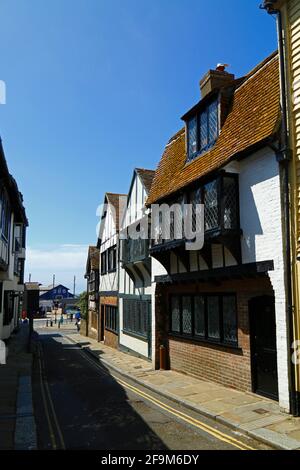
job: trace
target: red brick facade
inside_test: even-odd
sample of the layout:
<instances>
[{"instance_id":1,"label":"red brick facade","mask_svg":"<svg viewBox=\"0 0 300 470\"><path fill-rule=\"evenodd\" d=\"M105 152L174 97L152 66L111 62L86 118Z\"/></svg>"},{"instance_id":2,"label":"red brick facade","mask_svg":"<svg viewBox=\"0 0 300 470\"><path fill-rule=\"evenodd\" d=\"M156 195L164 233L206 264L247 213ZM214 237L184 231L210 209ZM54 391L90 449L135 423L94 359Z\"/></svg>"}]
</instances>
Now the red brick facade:
<instances>
[{"instance_id":1,"label":"red brick facade","mask_svg":"<svg viewBox=\"0 0 300 470\"><path fill-rule=\"evenodd\" d=\"M98 312L89 310L91 311L88 312L88 336L93 339L98 340Z\"/></svg>"},{"instance_id":2,"label":"red brick facade","mask_svg":"<svg viewBox=\"0 0 300 470\"><path fill-rule=\"evenodd\" d=\"M159 345L164 344L167 348L170 369L175 370L222 384L236 389L250 391L252 387L251 380L251 363L248 302L251 298L267 294L273 295L270 279L266 278L230 281L225 281L216 286L211 284L197 283L158 287L156 293L156 321L157 327L156 340L156 367L158 367L159 355ZM180 338L171 335L168 330L169 320L169 295L184 293L226 293L236 293L237 297L238 323L238 348L227 347L209 343L196 341L192 339Z\"/></svg>"}]
</instances>

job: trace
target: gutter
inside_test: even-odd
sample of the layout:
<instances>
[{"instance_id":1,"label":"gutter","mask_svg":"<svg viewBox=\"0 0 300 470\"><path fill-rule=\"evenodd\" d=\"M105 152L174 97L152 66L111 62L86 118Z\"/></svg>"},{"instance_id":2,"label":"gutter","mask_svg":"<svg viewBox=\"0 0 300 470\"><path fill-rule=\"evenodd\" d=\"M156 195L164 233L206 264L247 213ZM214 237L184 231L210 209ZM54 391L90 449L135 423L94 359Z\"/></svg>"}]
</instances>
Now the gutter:
<instances>
[{"instance_id":1,"label":"gutter","mask_svg":"<svg viewBox=\"0 0 300 470\"><path fill-rule=\"evenodd\" d=\"M290 381L290 411L293 416L300 417L300 395L296 388L296 368L292 361L292 356L294 351L292 347L295 339L294 324L294 311L292 289L291 241L290 214L290 198L289 175L289 166L291 158L291 151L289 147L288 119L287 104L287 79L285 69L285 63L284 40L282 30L283 24L281 11L275 7L276 0L270 1L265 0L260 8L265 9L269 15L276 15L277 21L278 46L279 50L281 91L281 114L282 118L281 129L281 140L279 149L276 150L278 161L282 170L282 181L284 224L285 248L285 257L284 261L285 271L286 293L286 304L288 320L288 335L290 344L288 348L289 377Z\"/></svg>"}]
</instances>

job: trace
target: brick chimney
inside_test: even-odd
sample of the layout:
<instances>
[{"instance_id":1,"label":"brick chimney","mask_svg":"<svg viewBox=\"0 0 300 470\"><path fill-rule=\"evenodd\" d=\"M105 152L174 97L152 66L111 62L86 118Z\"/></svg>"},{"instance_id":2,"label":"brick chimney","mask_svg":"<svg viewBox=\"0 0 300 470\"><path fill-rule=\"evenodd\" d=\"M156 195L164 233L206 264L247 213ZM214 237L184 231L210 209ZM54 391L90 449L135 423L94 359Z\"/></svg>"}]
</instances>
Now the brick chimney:
<instances>
[{"instance_id":1,"label":"brick chimney","mask_svg":"<svg viewBox=\"0 0 300 470\"><path fill-rule=\"evenodd\" d=\"M213 90L218 89L230 84L235 78L235 75L229 73L225 71L227 65L223 64L218 64L216 70L209 70L205 75L200 81L201 98L203 98Z\"/></svg>"}]
</instances>

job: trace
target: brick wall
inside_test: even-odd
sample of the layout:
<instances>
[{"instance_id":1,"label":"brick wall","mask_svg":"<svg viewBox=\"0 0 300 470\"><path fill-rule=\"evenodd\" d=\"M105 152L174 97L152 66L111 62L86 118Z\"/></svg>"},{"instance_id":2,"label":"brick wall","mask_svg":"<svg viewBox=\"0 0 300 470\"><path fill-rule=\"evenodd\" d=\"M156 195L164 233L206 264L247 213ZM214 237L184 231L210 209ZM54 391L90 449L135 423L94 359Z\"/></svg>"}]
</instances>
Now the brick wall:
<instances>
[{"instance_id":1,"label":"brick wall","mask_svg":"<svg viewBox=\"0 0 300 470\"><path fill-rule=\"evenodd\" d=\"M82 336L87 336L87 325L86 320L82 319L81 318L80 325L80 329L79 331Z\"/></svg>"},{"instance_id":2,"label":"brick wall","mask_svg":"<svg viewBox=\"0 0 300 470\"><path fill-rule=\"evenodd\" d=\"M109 330L105 329L105 335L104 344L113 348L117 349L118 347L118 335L115 333Z\"/></svg>"},{"instance_id":3,"label":"brick wall","mask_svg":"<svg viewBox=\"0 0 300 470\"><path fill-rule=\"evenodd\" d=\"M249 322L248 301L254 297L273 293L270 280L266 277L258 279L224 282L217 286L210 284L190 284L159 288L156 293L156 305L158 314L156 320L158 326L156 336L156 367L159 367L159 347L162 343L168 348L169 364L171 369L201 378L216 382L240 390L251 391L251 367ZM238 349L198 342L191 339L180 338L169 335L168 330L168 298L170 293L202 293L219 292L236 292L237 298L238 320Z\"/></svg>"},{"instance_id":4,"label":"brick wall","mask_svg":"<svg viewBox=\"0 0 300 470\"><path fill-rule=\"evenodd\" d=\"M98 313L95 311L89 311L88 316L89 314L88 329L88 336L93 339L98 340Z\"/></svg>"}]
</instances>

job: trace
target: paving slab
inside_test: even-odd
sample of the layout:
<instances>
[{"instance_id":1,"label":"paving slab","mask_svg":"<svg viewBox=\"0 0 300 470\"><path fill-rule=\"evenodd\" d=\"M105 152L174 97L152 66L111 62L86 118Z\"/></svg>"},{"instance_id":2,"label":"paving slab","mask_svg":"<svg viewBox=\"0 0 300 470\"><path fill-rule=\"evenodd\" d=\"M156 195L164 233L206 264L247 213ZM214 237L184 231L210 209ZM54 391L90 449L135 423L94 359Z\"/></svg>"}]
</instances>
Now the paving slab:
<instances>
[{"instance_id":1,"label":"paving slab","mask_svg":"<svg viewBox=\"0 0 300 470\"><path fill-rule=\"evenodd\" d=\"M246 423L242 423L239 427L244 430L249 431L260 428L266 427L271 424L281 422L285 420L286 419L284 415L275 414L270 414L272 415L268 416Z\"/></svg>"},{"instance_id":2,"label":"paving slab","mask_svg":"<svg viewBox=\"0 0 300 470\"><path fill-rule=\"evenodd\" d=\"M278 403L255 394L248 392L241 392L218 384L188 376L172 370L164 371L153 370L147 361L120 351L114 350L103 344L90 339L91 345L87 350L95 356L101 362L129 378L163 396L204 415L215 419L235 429L239 432L243 432L278 449L300 449L300 418L293 418L280 410ZM80 336L75 334L71 336L72 341L80 343ZM97 344L97 356L92 350Z\"/></svg>"},{"instance_id":3,"label":"paving slab","mask_svg":"<svg viewBox=\"0 0 300 470\"><path fill-rule=\"evenodd\" d=\"M291 438L283 434L278 433L265 428L260 428L250 432L249 433L250 436L262 441L275 447L284 450L296 450L300 449L300 441Z\"/></svg>"}]
</instances>

